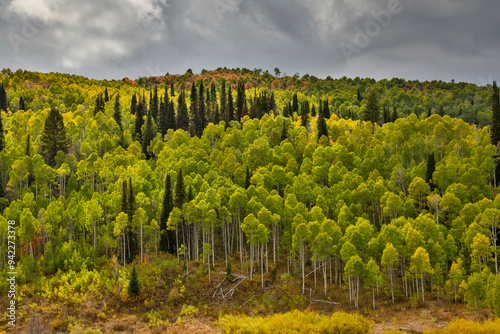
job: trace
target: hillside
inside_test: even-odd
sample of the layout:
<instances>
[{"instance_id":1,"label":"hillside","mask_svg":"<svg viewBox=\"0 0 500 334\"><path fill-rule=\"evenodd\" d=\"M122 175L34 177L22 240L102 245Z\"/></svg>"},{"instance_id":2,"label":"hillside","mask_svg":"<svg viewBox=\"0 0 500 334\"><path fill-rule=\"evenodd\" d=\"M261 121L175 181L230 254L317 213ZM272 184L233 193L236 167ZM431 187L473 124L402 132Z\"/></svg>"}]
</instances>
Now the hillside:
<instances>
[{"instance_id":1,"label":"hillside","mask_svg":"<svg viewBox=\"0 0 500 334\"><path fill-rule=\"evenodd\" d=\"M500 116L497 85L482 87L465 83L422 82L400 79L384 80L288 76L256 70L222 69L132 80L100 81L58 73L39 73L4 69L0 75L1 134L0 139L0 245L1 293L10 297L0 299L3 310L15 303L17 325L30 332L40 329L71 333L91 328L105 332L164 330L168 325L182 333L184 318L199 326L236 310L253 316L306 308L321 312L344 311L359 312L380 325L400 316L427 318L428 309L438 314L421 329L441 328L458 316L482 321L500 315L500 283L497 254L500 201L496 196L499 173L496 139L500 134ZM8 312L4 312L0 327L9 329ZM200 331L222 331L217 325ZM15 270L15 284L7 280ZM404 325L397 319L394 329Z\"/></svg>"}]
</instances>

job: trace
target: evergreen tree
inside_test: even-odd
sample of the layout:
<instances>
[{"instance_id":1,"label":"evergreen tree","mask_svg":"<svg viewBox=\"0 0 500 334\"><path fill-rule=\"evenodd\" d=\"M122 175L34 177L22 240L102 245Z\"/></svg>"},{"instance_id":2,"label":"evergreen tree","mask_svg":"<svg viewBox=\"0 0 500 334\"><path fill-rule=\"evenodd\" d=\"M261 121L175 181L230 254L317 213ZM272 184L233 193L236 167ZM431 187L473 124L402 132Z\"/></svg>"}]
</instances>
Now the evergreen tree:
<instances>
[{"instance_id":1,"label":"evergreen tree","mask_svg":"<svg viewBox=\"0 0 500 334\"><path fill-rule=\"evenodd\" d=\"M108 102L109 100L109 96L107 86L105 89L104 102Z\"/></svg>"},{"instance_id":2,"label":"evergreen tree","mask_svg":"<svg viewBox=\"0 0 500 334\"><path fill-rule=\"evenodd\" d=\"M194 81L192 84L191 91L190 100L191 98L190 111L190 125L189 129L192 136L196 136L197 134L197 126L198 128L200 122L198 116L199 115L198 110L198 104L197 89Z\"/></svg>"},{"instance_id":3,"label":"evergreen tree","mask_svg":"<svg viewBox=\"0 0 500 334\"><path fill-rule=\"evenodd\" d=\"M316 117L317 115L316 111L316 107L314 104L311 109L311 117ZM321 101L320 102L321 104Z\"/></svg>"},{"instance_id":4,"label":"evergreen tree","mask_svg":"<svg viewBox=\"0 0 500 334\"><path fill-rule=\"evenodd\" d=\"M175 191L175 203L174 203L177 208L181 209L185 199L186 195L184 184L183 176L182 173L182 169L179 169L179 171L177 175L177 179Z\"/></svg>"},{"instance_id":5,"label":"evergreen tree","mask_svg":"<svg viewBox=\"0 0 500 334\"><path fill-rule=\"evenodd\" d=\"M25 108L25 102L23 98L24 97L20 97L19 102L19 110L24 110L25 112L26 108L25 110L26 106Z\"/></svg>"},{"instance_id":6,"label":"evergreen tree","mask_svg":"<svg viewBox=\"0 0 500 334\"><path fill-rule=\"evenodd\" d=\"M2 110L7 111L8 107L8 103L6 91L2 83L0 86L0 110Z\"/></svg>"},{"instance_id":7,"label":"evergreen tree","mask_svg":"<svg viewBox=\"0 0 500 334\"><path fill-rule=\"evenodd\" d=\"M166 126L167 120L167 115L169 104L168 95L166 90L165 93L165 101L163 97L160 97L160 102L158 120L158 130L162 135L162 139L165 135L167 130L167 124Z\"/></svg>"},{"instance_id":8,"label":"evergreen tree","mask_svg":"<svg viewBox=\"0 0 500 334\"><path fill-rule=\"evenodd\" d=\"M431 114L431 108L428 108L427 114L427 118L431 116L432 112Z\"/></svg>"},{"instance_id":9,"label":"evergreen tree","mask_svg":"<svg viewBox=\"0 0 500 334\"><path fill-rule=\"evenodd\" d=\"M247 164L246 170L245 187L245 189L248 189L250 186L250 180L251 176L249 167Z\"/></svg>"},{"instance_id":10,"label":"evergreen tree","mask_svg":"<svg viewBox=\"0 0 500 334\"><path fill-rule=\"evenodd\" d=\"M187 106L186 104L184 91L181 91L181 92L178 99L177 122L177 127L178 129L182 129L186 131L189 131L189 118Z\"/></svg>"},{"instance_id":11,"label":"evergreen tree","mask_svg":"<svg viewBox=\"0 0 500 334\"><path fill-rule=\"evenodd\" d=\"M298 99L297 93L294 93L292 99L292 115L295 111L297 114L299 110Z\"/></svg>"},{"instance_id":12,"label":"evergreen tree","mask_svg":"<svg viewBox=\"0 0 500 334\"><path fill-rule=\"evenodd\" d=\"M215 114L216 108L218 111L217 95L215 83L216 82L212 81L210 89L211 113L209 116L210 121L217 125L220 120L220 116L219 118L219 121L216 122L215 121Z\"/></svg>"},{"instance_id":13,"label":"evergreen tree","mask_svg":"<svg viewBox=\"0 0 500 334\"><path fill-rule=\"evenodd\" d=\"M4 134L3 123L1 115L1 109L0 111L0 153L5 147L5 141Z\"/></svg>"},{"instance_id":14,"label":"evergreen tree","mask_svg":"<svg viewBox=\"0 0 500 334\"><path fill-rule=\"evenodd\" d=\"M219 124L220 122L220 116L218 104L216 103L214 106L215 110L214 111L214 115L213 120L214 124Z\"/></svg>"},{"instance_id":15,"label":"evergreen tree","mask_svg":"<svg viewBox=\"0 0 500 334\"><path fill-rule=\"evenodd\" d=\"M113 117L120 128L121 131L123 131L122 117L120 107L120 98L119 94L117 94L115 100L114 108L114 112Z\"/></svg>"},{"instance_id":16,"label":"evergreen tree","mask_svg":"<svg viewBox=\"0 0 500 334\"><path fill-rule=\"evenodd\" d=\"M170 87L170 96L173 98L175 96L174 83L175 82L171 82Z\"/></svg>"},{"instance_id":17,"label":"evergreen tree","mask_svg":"<svg viewBox=\"0 0 500 334\"><path fill-rule=\"evenodd\" d=\"M135 115L137 111L137 98L135 92L132 96L130 110L131 114L133 114Z\"/></svg>"},{"instance_id":18,"label":"evergreen tree","mask_svg":"<svg viewBox=\"0 0 500 334\"><path fill-rule=\"evenodd\" d=\"M205 98L203 81L201 79L200 81L199 92L198 113L198 123L196 131L198 137L201 137L205 128L206 128L207 123L206 122L206 117Z\"/></svg>"},{"instance_id":19,"label":"evergreen tree","mask_svg":"<svg viewBox=\"0 0 500 334\"><path fill-rule=\"evenodd\" d=\"M135 297L139 296L140 292L140 288L137 271L135 266L134 264L129 282L128 292L130 296L135 296Z\"/></svg>"},{"instance_id":20,"label":"evergreen tree","mask_svg":"<svg viewBox=\"0 0 500 334\"><path fill-rule=\"evenodd\" d=\"M367 104L365 109L363 113L363 119L365 122L369 121L373 123L373 124L377 124L379 120L380 116L380 114L378 102L375 90L372 89L369 94Z\"/></svg>"},{"instance_id":21,"label":"evergreen tree","mask_svg":"<svg viewBox=\"0 0 500 334\"><path fill-rule=\"evenodd\" d=\"M227 105L226 86L226 82L224 78L222 78L221 81L221 86L220 105L220 111L219 113L221 118L226 121L226 129L228 125L227 122L228 115L227 114Z\"/></svg>"},{"instance_id":22,"label":"evergreen tree","mask_svg":"<svg viewBox=\"0 0 500 334\"><path fill-rule=\"evenodd\" d=\"M435 159L435 157L433 153L432 152L429 156L427 160L426 179L425 181L428 183L431 188L431 190L434 190L435 186L432 180L433 176L433 174L435 171L436 164Z\"/></svg>"},{"instance_id":23,"label":"evergreen tree","mask_svg":"<svg viewBox=\"0 0 500 334\"><path fill-rule=\"evenodd\" d=\"M228 106L227 109L226 124L229 125L229 124L234 118L234 107L233 103L232 90L231 85L229 85L227 98L227 102Z\"/></svg>"},{"instance_id":24,"label":"evergreen tree","mask_svg":"<svg viewBox=\"0 0 500 334\"><path fill-rule=\"evenodd\" d=\"M142 140L142 127L144 123L144 117L146 108L144 94L142 98L140 96L139 101L137 107L136 113L136 117L134 137L135 140Z\"/></svg>"},{"instance_id":25,"label":"evergreen tree","mask_svg":"<svg viewBox=\"0 0 500 334\"><path fill-rule=\"evenodd\" d=\"M289 117L290 114L289 105L287 104L286 103L283 109L283 117Z\"/></svg>"},{"instance_id":26,"label":"evergreen tree","mask_svg":"<svg viewBox=\"0 0 500 334\"><path fill-rule=\"evenodd\" d=\"M383 113L384 123L389 123L391 118L390 119L390 114L389 107L388 109L385 105L383 108Z\"/></svg>"},{"instance_id":27,"label":"evergreen tree","mask_svg":"<svg viewBox=\"0 0 500 334\"><path fill-rule=\"evenodd\" d=\"M130 263L138 253L137 240L137 234L134 228L133 223L133 217L135 213L135 197L132 185L132 181L129 177L129 186L128 207L128 211L129 223L127 227L126 233L128 241L128 258L127 258Z\"/></svg>"},{"instance_id":28,"label":"evergreen tree","mask_svg":"<svg viewBox=\"0 0 500 334\"><path fill-rule=\"evenodd\" d=\"M236 120L241 123L241 120L243 112L243 108L245 104L245 88L244 83L245 82L242 81L238 82L238 86L236 102Z\"/></svg>"},{"instance_id":29,"label":"evergreen tree","mask_svg":"<svg viewBox=\"0 0 500 334\"><path fill-rule=\"evenodd\" d=\"M167 174L164 193L162 210L160 218L160 250L164 252L168 252L172 251L170 243L174 244L170 239L170 235L172 231L167 231L167 223L171 212L173 208L173 202L171 186L171 181L170 174Z\"/></svg>"},{"instance_id":30,"label":"evergreen tree","mask_svg":"<svg viewBox=\"0 0 500 334\"><path fill-rule=\"evenodd\" d=\"M329 104L328 97L324 102L323 115L325 119L329 119L331 115L330 113Z\"/></svg>"},{"instance_id":31,"label":"evergreen tree","mask_svg":"<svg viewBox=\"0 0 500 334\"><path fill-rule=\"evenodd\" d=\"M151 100L150 101L150 108L151 114L156 124L158 121L159 103L158 92L157 87L155 87L153 95Z\"/></svg>"},{"instance_id":32,"label":"evergreen tree","mask_svg":"<svg viewBox=\"0 0 500 334\"><path fill-rule=\"evenodd\" d=\"M142 151L145 155L147 160L151 159L153 157L151 153L149 152L147 148L148 148L155 137L157 131L156 130L156 126L153 119L151 110L149 110L147 116L146 124L145 126L145 130L143 134L142 147Z\"/></svg>"},{"instance_id":33,"label":"evergreen tree","mask_svg":"<svg viewBox=\"0 0 500 334\"><path fill-rule=\"evenodd\" d=\"M276 117L277 115L277 109L275 99L274 93L272 92L271 91L271 95L269 99L269 105L270 111L273 111L273 113Z\"/></svg>"},{"instance_id":34,"label":"evergreen tree","mask_svg":"<svg viewBox=\"0 0 500 334\"><path fill-rule=\"evenodd\" d=\"M285 122L284 122L282 130L281 138L281 142L282 141L288 138L287 130L287 126L286 126Z\"/></svg>"},{"instance_id":35,"label":"evergreen tree","mask_svg":"<svg viewBox=\"0 0 500 334\"><path fill-rule=\"evenodd\" d=\"M31 157L31 147L30 138L30 134L28 134L27 137L26 149L25 152L26 156Z\"/></svg>"},{"instance_id":36,"label":"evergreen tree","mask_svg":"<svg viewBox=\"0 0 500 334\"><path fill-rule=\"evenodd\" d=\"M360 103L363 99L361 94L360 91L359 87L358 86L357 93L357 98Z\"/></svg>"},{"instance_id":37,"label":"evergreen tree","mask_svg":"<svg viewBox=\"0 0 500 334\"><path fill-rule=\"evenodd\" d=\"M398 119L398 115L396 106L393 107L392 117L391 115L392 122L394 122Z\"/></svg>"},{"instance_id":38,"label":"evergreen tree","mask_svg":"<svg viewBox=\"0 0 500 334\"><path fill-rule=\"evenodd\" d=\"M499 93L496 81L493 82L492 105L492 120L490 133L491 141L494 146L497 146L500 141L500 108Z\"/></svg>"},{"instance_id":39,"label":"evergreen tree","mask_svg":"<svg viewBox=\"0 0 500 334\"><path fill-rule=\"evenodd\" d=\"M63 151L61 152L67 153L68 149L68 140L66 136L65 128L62 115L60 113L56 108L52 108L49 113L45 121L44 128L41 138L41 154L44 158L47 164L53 168L56 164L55 157L58 151Z\"/></svg>"},{"instance_id":40,"label":"evergreen tree","mask_svg":"<svg viewBox=\"0 0 500 334\"><path fill-rule=\"evenodd\" d=\"M317 137L318 143L322 136L324 136L329 137L328 132L326 121L324 117L323 113L320 112L318 117L317 124Z\"/></svg>"},{"instance_id":41,"label":"evergreen tree","mask_svg":"<svg viewBox=\"0 0 500 334\"><path fill-rule=\"evenodd\" d=\"M172 129L175 131L177 129L176 120L175 109L174 102L175 101L171 100L168 105L167 112L166 128L165 135L168 130L168 129Z\"/></svg>"},{"instance_id":42,"label":"evergreen tree","mask_svg":"<svg viewBox=\"0 0 500 334\"><path fill-rule=\"evenodd\" d=\"M95 101L94 115L94 117L97 113L102 112L104 113L105 109L104 99L102 93L98 94Z\"/></svg>"}]
</instances>

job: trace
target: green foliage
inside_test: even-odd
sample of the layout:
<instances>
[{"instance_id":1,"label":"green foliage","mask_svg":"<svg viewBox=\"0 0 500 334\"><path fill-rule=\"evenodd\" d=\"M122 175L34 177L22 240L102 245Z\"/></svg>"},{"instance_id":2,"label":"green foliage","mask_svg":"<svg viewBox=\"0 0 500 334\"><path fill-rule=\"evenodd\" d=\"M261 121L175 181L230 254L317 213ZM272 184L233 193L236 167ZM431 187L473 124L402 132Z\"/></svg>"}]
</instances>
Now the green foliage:
<instances>
[{"instance_id":1,"label":"green foliage","mask_svg":"<svg viewBox=\"0 0 500 334\"><path fill-rule=\"evenodd\" d=\"M135 265L134 265L132 269L132 272L130 278L128 287L128 291L131 296L138 296L140 293L140 289L138 275Z\"/></svg>"}]
</instances>

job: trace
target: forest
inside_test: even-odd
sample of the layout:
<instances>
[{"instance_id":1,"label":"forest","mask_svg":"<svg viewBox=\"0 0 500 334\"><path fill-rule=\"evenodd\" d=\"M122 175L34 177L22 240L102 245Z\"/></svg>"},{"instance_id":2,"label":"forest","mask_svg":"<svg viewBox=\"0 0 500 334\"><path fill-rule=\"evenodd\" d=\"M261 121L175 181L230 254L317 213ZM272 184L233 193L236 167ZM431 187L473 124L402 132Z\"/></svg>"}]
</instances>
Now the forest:
<instances>
[{"instance_id":1,"label":"forest","mask_svg":"<svg viewBox=\"0 0 500 334\"><path fill-rule=\"evenodd\" d=\"M0 271L0 294L8 294L8 272L16 269L21 323L32 327L35 318L52 316L51 330L70 333L131 309L150 328L165 326L197 313L216 318L245 306L251 315L308 308L312 301L343 305L338 310L366 313L384 307L425 307L430 303L464 308L476 321L500 317L500 283L497 248L500 223L500 198L496 198L499 179L500 108L498 86L436 81L353 79L280 74L278 67L273 71L219 68L211 71L119 80L94 80L74 75L3 69L0 74ZM9 252L9 240L15 223L15 253ZM87 310L83 319L76 316L78 307ZM360 319L360 333L370 326ZM8 322L5 311L0 327Z\"/></svg>"}]
</instances>

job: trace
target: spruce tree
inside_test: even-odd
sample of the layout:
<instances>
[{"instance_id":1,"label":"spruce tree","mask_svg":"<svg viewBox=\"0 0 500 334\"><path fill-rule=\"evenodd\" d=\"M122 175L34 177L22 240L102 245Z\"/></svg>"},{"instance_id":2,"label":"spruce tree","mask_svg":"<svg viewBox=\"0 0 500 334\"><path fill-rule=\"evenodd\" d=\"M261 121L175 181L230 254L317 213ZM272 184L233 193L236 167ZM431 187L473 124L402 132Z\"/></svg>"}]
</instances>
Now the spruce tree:
<instances>
[{"instance_id":1,"label":"spruce tree","mask_svg":"<svg viewBox=\"0 0 500 334\"><path fill-rule=\"evenodd\" d=\"M251 176L249 167L247 164L246 172L245 185L245 189L248 189L250 186L250 180Z\"/></svg>"},{"instance_id":2,"label":"spruce tree","mask_svg":"<svg viewBox=\"0 0 500 334\"><path fill-rule=\"evenodd\" d=\"M129 223L126 231L128 242L128 262L132 261L138 252L137 241L137 234L134 228L133 223L133 216L135 213L135 197L132 185L132 181L129 177L129 183L128 210Z\"/></svg>"},{"instance_id":3,"label":"spruce tree","mask_svg":"<svg viewBox=\"0 0 500 334\"><path fill-rule=\"evenodd\" d=\"M206 126L207 125L206 120L205 96L204 89L203 80L200 80L199 92L198 111L197 117L198 121L197 129L197 137L201 137Z\"/></svg>"},{"instance_id":4,"label":"spruce tree","mask_svg":"<svg viewBox=\"0 0 500 334\"><path fill-rule=\"evenodd\" d=\"M174 83L175 82L171 82L170 87L170 96L173 98L175 96Z\"/></svg>"},{"instance_id":5,"label":"spruce tree","mask_svg":"<svg viewBox=\"0 0 500 334\"><path fill-rule=\"evenodd\" d=\"M377 124L379 120L380 116L380 114L378 102L375 90L372 89L369 94L367 104L365 109L363 113L363 119L365 122L369 121L373 123L373 124Z\"/></svg>"},{"instance_id":6,"label":"spruce tree","mask_svg":"<svg viewBox=\"0 0 500 334\"><path fill-rule=\"evenodd\" d=\"M359 87L358 86L357 93L357 98L360 103L363 99L361 94L360 91Z\"/></svg>"},{"instance_id":7,"label":"spruce tree","mask_svg":"<svg viewBox=\"0 0 500 334\"><path fill-rule=\"evenodd\" d=\"M135 266L134 264L129 282L128 292L130 296L134 296L135 297L139 296L140 292L140 288L137 271Z\"/></svg>"},{"instance_id":8,"label":"spruce tree","mask_svg":"<svg viewBox=\"0 0 500 334\"><path fill-rule=\"evenodd\" d=\"M198 122L199 124L198 113L198 103L197 90L195 82L192 83L190 99L191 100L190 109L190 127L189 125L190 132L192 136L196 136L197 135L196 131L197 125Z\"/></svg>"},{"instance_id":9,"label":"spruce tree","mask_svg":"<svg viewBox=\"0 0 500 334\"><path fill-rule=\"evenodd\" d=\"M384 123L386 123L390 122L390 116L389 107L388 109L385 105L383 108L383 113Z\"/></svg>"},{"instance_id":10,"label":"spruce tree","mask_svg":"<svg viewBox=\"0 0 500 334\"><path fill-rule=\"evenodd\" d=\"M232 90L231 85L229 85L227 99L228 103L226 120L227 126L234 118L234 107L232 94Z\"/></svg>"},{"instance_id":11,"label":"spruce tree","mask_svg":"<svg viewBox=\"0 0 500 334\"><path fill-rule=\"evenodd\" d=\"M166 95L166 103L163 97L160 97L159 111L158 120L158 130L162 135L162 139L165 135L167 130L166 121L167 123L167 115L169 103L168 98L168 94L164 94Z\"/></svg>"},{"instance_id":12,"label":"spruce tree","mask_svg":"<svg viewBox=\"0 0 500 334\"><path fill-rule=\"evenodd\" d=\"M142 127L144 123L144 117L146 109L146 103L144 95L143 95L142 99L140 96L139 101L139 102L137 106L135 127L134 138L136 140L142 141Z\"/></svg>"},{"instance_id":13,"label":"spruce tree","mask_svg":"<svg viewBox=\"0 0 500 334\"><path fill-rule=\"evenodd\" d=\"M186 104L184 91L181 91L178 100L177 122L177 127L178 129L182 129L186 131L189 131L189 118L187 106Z\"/></svg>"},{"instance_id":14,"label":"spruce tree","mask_svg":"<svg viewBox=\"0 0 500 334\"><path fill-rule=\"evenodd\" d=\"M0 86L0 110L2 110L7 111L8 105L7 96L6 91L2 83Z\"/></svg>"},{"instance_id":15,"label":"spruce tree","mask_svg":"<svg viewBox=\"0 0 500 334\"><path fill-rule=\"evenodd\" d=\"M125 179L122 183L122 199L121 212L126 213L128 213L129 212L128 207L129 204L127 198L127 182Z\"/></svg>"},{"instance_id":16,"label":"spruce tree","mask_svg":"<svg viewBox=\"0 0 500 334\"><path fill-rule=\"evenodd\" d=\"M0 153L5 147L5 140L4 136L3 123L1 115L1 109L0 111Z\"/></svg>"},{"instance_id":17,"label":"spruce tree","mask_svg":"<svg viewBox=\"0 0 500 334\"><path fill-rule=\"evenodd\" d=\"M109 96L107 86L105 89L104 102L108 102L109 100Z\"/></svg>"},{"instance_id":18,"label":"spruce tree","mask_svg":"<svg viewBox=\"0 0 500 334\"><path fill-rule=\"evenodd\" d=\"M166 130L167 131L169 130L167 129L172 129L175 131L177 128L175 110L174 102L175 101L171 100L168 105L167 111Z\"/></svg>"},{"instance_id":19,"label":"spruce tree","mask_svg":"<svg viewBox=\"0 0 500 334\"><path fill-rule=\"evenodd\" d=\"M20 97L19 102L19 110L21 110L26 111L25 106L25 102L23 98L24 97Z\"/></svg>"},{"instance_id":20,"label":"spruce tree","mask_svg":"<svg viewBox=\"0 0 500 334\"><path fill-rule=\"evenodd\" d=\"M59 150L67 154L68 148L68 141L66 134L62 115L60 113L56 108L52 108L49 113L45 121L44 128L41 138L41 154L49 166L54 167L56 164L55 158Z\"/></svg>"},{"instance_id":21,"label":"spruce tree","mask_svg":"<svg viewBox=\"0 0 500 334\"><path fill-rule=\"evenodd\" d=\"M392 122L395 122L398 118L397 108L395 105L393 108L393 111L391 116Z\"/></svg>"},{"instance_id":22,"label":"spruce tree","mask_svg":"<svg viewBox=\"0 0 500 334\"><path fill-rule=\"evenodd\" d=\"M277 109L275 99L274 92L271 92L271 95L269 99L269 104L270 112L271 110L276 117L277 115Z\"/></svg>"},{"instance_id":23,"label":"spruce tree","mask_svg":"<svg viewBox=\"0 0 500 334\"><path fill-rule=\"evenodd\" d=\"M328 139L328 131L326 121L322 112L320 112L318 117L317 124L317 142L318 140L318 143L322 136L326 136Z\"/></svg>"},{"instance_id":24,"label":"spruce tree","mask_svg":"<svg viewBox=\"0 0 500 334\"><path fill-rule=\"evenodd\" d=\"M216 108L218 108L217 100L217 96L215 83L216 82L212 81L210 89L210 98L211 114L209 114L209 120L213 122L214 124L218 124L218 122L215 122L215 112Z\"/></svg>"},{"instance_id":25,"label":"spruce tree","mask_svg":"<svg viewBox=\"0 0 500 334\"><path fill-rule=\"evenodd\" d=\"M330 112L328 97L324 102L323 115L325 119L329 119L331 115Z\"/></svg>"},{"instance_id":26,"label":"spruce tree","mask_svg":"<svg viewBox=\"0 0 500 334\"><path fill-rule=\"evenodd\" d=\"M287 118L287 116L288 118L290 113L288 103L287 105L286 103L283 109L283 117Z\"/></svg>"},{"instance_id":27,"label":"spruce tree","mask_svg":"<svg viewBox=\"0 0 500 334\"><path fill-rule=\"evenodd\" d=\"M242 81L238 82L238 86L236 102L236 120L241 123L241 120L243 112L243 108L245 104L245 88L244 83L245 82Z\"/></svg>"},{"instance_id":28,"label":"spruce tree","mask_svg":"<svg viewBox=\"0 0 500 334\"><path fill-rule=\"evenodd\" d=\"M299 110L298 99L297 93L294 93L292 99L292 115L295 111L297 114Z\"/></svg>"},{"instance_id":29,"label":"spruce tree","mask_svg":"<svg viewBox=\"0 0 500 334\"><path fill-rule=\"evenodd\" d=\"M496 147L500 141L500 107L499 94L496 81L493 82L492 105L492 120L490 134L491 139L491 143Z\"/></svg>"},{"instance_id":30,"label":"spruce tree","mask_svg":"<svg viewBox=\"0 0 500 334\"><path fill-rule=\"evenodd\" d=\"M432 112L431 114L431 108L428 108L427 114L427 118L431 116Z\"/></svg>"},{"instance_id":31,"label":"spruce tree","mask_svg":"<svg viewBox=\"0 0 500 334\"><path fill-rule=\"evenodd\" d=\"M311 117L316 117L317 115L316 111L316 107L314 104L311 109Z\"/></svg>"},{"instance_id":32,"label":"spruce tree","mask_svg":"<svg viewBox=\"0 0 500 334\"><path fill-rule=\"evenodd\" d=\"M131 105L130 110L131 114L134 114L135 116L137 109L137 97L135 93L134 93L131 100Z\"/></svg>"},{"instance_id":33,"label":"spruce tree","mask_svg":"<svg viewBox=\"0 0 500 334\"><path fill-rule=\"evenodd\" d=\"M30 134L28 134L27 137L26 149L25 152L26 156L31 157L31 147L30 138Z\"/></svg>"},{"instance_id":34,"label":"spruce tree","mask_svg":"<svg viewBox=\"0 0 500 334\"><path fill-rule=\"evenodd\" d=\"M182 205L184 204L185 197L186 195L183 178L182 171L182 169L179 169L179 171L177 175L177 179L175 191L175 201L174 203L177 208L182 209Z\"/></svg>"},{"instance_id":35,"label":"spruce tree","mask_svg":"<svg viewBox=\"0 0 500 334\"><path fill-rule=\"evenodd\" d=\"M156 126L153 119L151 110L149 110L147 116L146 124L145 126L145 130L143 134L142 147L142 151L145 155L147 160L151 159L153 157L152 155L148 150L148 148L155 137L157 131L156 130Z\"/></svg>"},{"instance_id":36,"label":"spruce tree","mask_svg":"<svg viewBox=\"0 0 500 334\"><path fill-rule=\"evenodd\" d=\"M301 126L307 127L309 115L306 108L302 108L300 117L301 119Z\"/></svg>"},{"instance_id":37,"label":"spruce tree","mask_svg":"<svg viewBox=\"0 0 500 334\"><path fill-rule=\"evenodd\" d=\"M94 117L97 113L102 112L104 113L105 109L105 105L104 98L102 93L98 94L95 101L94 115Z\"/></svg>"},{"instance_id":38,"label":"spruce tree","mask_svg":"<svg viewBox=\"0 0 500 334\"><path fill-rule=\"evenodd\" d=\"M170 174L167 174L163 199L163 203L162 210L160 218L160 251L167 252L171 251L169 244L169 234L167 230L167 223L171 212L173 208L173 202L171 186L171 181Z\"/></svg>"},{"instance_id":39,"label":"spruce tree","mask_svg":"<svg viewBox=\"0 0 500 334\"><path fill-rule=\"evenodd\" d=\"M226 82L224 78L222 78L221 81L221 86L220 105L220 109L219 114L221 118L222 119L226 121L226 129L228 125L227 122L227 105L226 86Z\"/></svg>"},{"instance_id":40,"label":"spruce tree","mask_svg":"<svg viewBox=\"0 0 500 334\"><path fill-rule=\"evenodd\" d=\"M123 131L122 117L121 113L120 102L119 100L120 98L119 94L117 94L115 100L114 108L114 112L113 117L116 122L120 128L121 131Z\"/></svg>"},{"instance_id":41,"label":"spruce tree","mask_svg":"<svg viewBox=\"0 0 500 334\"><path fill-rule=\"evenodd\" d=\"M153 95L151 100L150 101L150 108L151 114L156 124L158 121L159 103L158 92L157 87L155 87Z\"/></svg>"}]
</instances>

